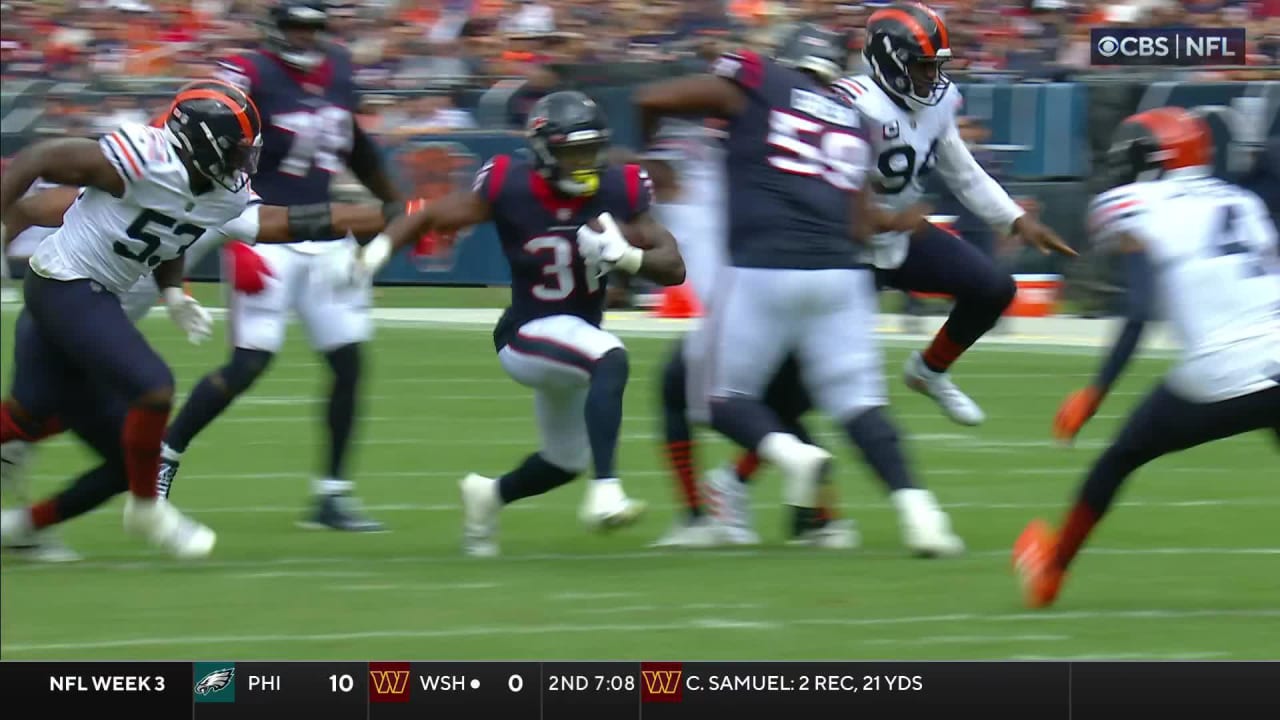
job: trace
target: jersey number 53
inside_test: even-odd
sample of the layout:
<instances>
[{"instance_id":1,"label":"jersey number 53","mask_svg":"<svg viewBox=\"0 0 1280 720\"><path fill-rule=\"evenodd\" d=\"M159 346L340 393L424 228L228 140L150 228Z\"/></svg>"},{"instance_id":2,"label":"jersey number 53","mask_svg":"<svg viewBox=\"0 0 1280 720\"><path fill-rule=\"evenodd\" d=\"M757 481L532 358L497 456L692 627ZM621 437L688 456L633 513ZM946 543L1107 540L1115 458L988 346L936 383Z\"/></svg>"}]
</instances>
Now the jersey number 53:
<instances>
[{"instance_id":1,"label":"jersey number 53","mask_svg":"<svg viewBox=\"0 0 1280 720\"><path fill-rule=\"evenodd\" d=\"M781 110L772 110L767 144L783 153L767 157L770 165L785 172L798 175L819 177L841 190L852 191L861 187L869 155L869 146L861 137L849 132L832 129L822 123Z\"/></svg>"}]
</instances>

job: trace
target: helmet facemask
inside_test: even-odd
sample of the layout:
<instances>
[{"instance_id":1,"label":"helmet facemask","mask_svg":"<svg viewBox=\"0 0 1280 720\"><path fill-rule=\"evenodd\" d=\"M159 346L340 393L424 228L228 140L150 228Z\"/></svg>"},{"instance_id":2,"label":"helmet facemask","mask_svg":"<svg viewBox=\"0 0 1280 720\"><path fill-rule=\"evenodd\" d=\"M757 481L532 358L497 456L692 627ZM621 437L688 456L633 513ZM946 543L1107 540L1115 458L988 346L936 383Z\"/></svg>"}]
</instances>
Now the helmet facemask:
<instances>
[{"instance_id":1,"label":"helmet facemask","mask_svg":"<svg viewBox=\"0 0 1280 720\"><path fill-rule=\"evenodd\" d=\"M560 140L553 136L550 140L535 136L530 139L531 146L538 158L543 174L560 193L573 197L594 195L599 190L601 174L607 166L608 132L596 130L581 130L569 133Z\"/></svg>"}]
</instances>

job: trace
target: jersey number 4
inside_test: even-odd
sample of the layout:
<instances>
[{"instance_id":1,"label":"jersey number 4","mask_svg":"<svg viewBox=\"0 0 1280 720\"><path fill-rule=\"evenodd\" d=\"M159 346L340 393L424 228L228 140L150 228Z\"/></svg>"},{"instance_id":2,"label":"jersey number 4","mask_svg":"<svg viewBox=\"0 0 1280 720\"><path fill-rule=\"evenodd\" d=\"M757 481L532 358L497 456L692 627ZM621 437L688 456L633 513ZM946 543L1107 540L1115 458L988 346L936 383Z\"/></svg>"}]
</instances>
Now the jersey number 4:
<instances>
[{"instance_id":1,"label":"jersey number 4","mask_svg":"<svg viewBox=\"0 0 1280 720\"><path fill-rule=\"evenodd\" d=\"M280 170L289 175L304 177L309 174L313 166L332 174L340 173L344 166L344 158L351 150L353 143L352 117L349 111L329 105L314 112L308 111L292 112L274 116L271 120L275 126L293 135L289 151L280 163Z\"/></svg>"},{"instance_id":2,"label":"jersey number 4","mask_svg":"<svg viewBox=\"0 0 1280 720\"><path fill-rule=\"evenodd\" d=\"M1218 231L1215 237L1215 249L1219 256L1242 256L1244 273L1247 278L1268 276L1272 272L1280 272L1277 268L1280 263L1275 257L1265 257L1260 247L1251 246L1239 238L1242 232L1248 233L1248 228L1242 226L1238 205L1232 204L1224 207L1219 215Z\"/></svg>"},{"instance_id":3,"label":"jersey number 4","mask_svg":"<svg viewBox=\"0 0 1280 720\"><path fill-rule=\"evenodd\" d=\"M135 251L122 241L116 241L111 248L118 256L154 267L159 265L163 260L155 254L162 246L162 237L150 231L149 227L158 226L173 236L184 236L191 239L179 248L175 257L181 257L189 247L207 231L203 228L189 223L178 224L175 219L161 213L149 209L143 211L126 230L129 237L142 242L142 246Z\"/></svg>"},{"instance_id":4,"label":"jersey number 4","mask_svg":"<svg viewBox=\"0 0 1280 720\"><path fill-rule=\"evenodd\" d=\"M773 110L770 115L770 130L766 143L783 153L767 157L770 165L785 172L798 175L820 177L841 190L852 191L861 187L870 148L863 139L853 133L831 129L826 125L782 110Z\"/></svg>"},{"instance_id":5,"label":"jersey number 4","mask_svg":"<svg viewBox=\"0 0 1280 720\"><path fill-rule=\"evenodd\" d=\"M575 290L574 262L577 255L575 245L568 239L559 235L544 235L533 238L524 244L523 248L526 253L537 257L550 256L543 263L543 274L546 279L531 289L534 297L542 301L558 301L569 297ZM588 293L599 292L599 283L591 268L587 268L585 274Z\"/></svg>"}]
</instances>

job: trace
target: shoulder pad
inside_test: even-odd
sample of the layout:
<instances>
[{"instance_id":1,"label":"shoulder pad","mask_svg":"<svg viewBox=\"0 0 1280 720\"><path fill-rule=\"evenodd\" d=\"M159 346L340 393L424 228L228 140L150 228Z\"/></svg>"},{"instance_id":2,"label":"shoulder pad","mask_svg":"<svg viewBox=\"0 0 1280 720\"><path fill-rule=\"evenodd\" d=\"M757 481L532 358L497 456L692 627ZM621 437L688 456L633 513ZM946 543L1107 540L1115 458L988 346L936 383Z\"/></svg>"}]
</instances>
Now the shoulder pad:
<instances>
[{"instance_id":1,"label":"shoulder pad","mask_svg":"<svg viewBox=\"0 0 1280 720\"><path fill-rule=\"evenodd\" d=\"M116 130L102 137L99 143L108 159L126 181L131 184L144 180L147 176L168 163L174 157L162 129L136 123L125 123Z\"/></svg>"},{"instance_id":2,"label":"shoulder pad","mask_svg":"<svg viewBox=\"0 0 1280 720\"><path fill-rule=\"evenodd\" d=\"M1145 215L1147 204L1143 202L1141 195L1132 185L1124 185L1096 196L1089 204L1087 226L1090 232L1096 234L1107 234L1123 230Z\"/></svg>"}]
</instances>

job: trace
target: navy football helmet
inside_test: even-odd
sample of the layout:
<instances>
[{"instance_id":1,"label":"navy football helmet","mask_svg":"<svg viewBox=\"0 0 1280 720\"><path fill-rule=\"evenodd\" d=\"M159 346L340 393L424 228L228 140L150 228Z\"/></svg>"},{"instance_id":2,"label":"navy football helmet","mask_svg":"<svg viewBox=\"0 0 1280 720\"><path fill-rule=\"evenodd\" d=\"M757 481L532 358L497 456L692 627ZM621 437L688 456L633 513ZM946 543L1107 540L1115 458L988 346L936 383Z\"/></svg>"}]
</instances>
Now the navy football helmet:
<instances>
[{"instance_id":1,"label":"navy football helmet","mask_svg":"<svg viewBox=\"0 0 1280 720\"><path fill-rule=\"evenodd\" d=\"M319 35L328 29L328 4L323 0L278 0L269 9L267 19L262 23L266 49L289 65L303 71L309 71L319 66L325 58Z\"/></svg>"},{"instance_id":2,"label":"navy football helmet","mask_svg":"<svg viewBox=\"0 0 1280 720\"><path fill-rule=\"evenodd\" d=\"M607 152L611 135L604 112L591 98L578 91L559 91L547 95L537 101L529 113L526 128L528 142L533 154L536 170L560 192L571 197L593 195L599 188L600 178L608 163Z\"/></svg>"},{"instance_id":3,"label":"navy football helmet","mask_svg":"<svg viewBox=\"0 0 1280 720\"><path fill-rule=\"evenodd\" d=\"M867 35L863 53L874 78L885 90L915 108L937 105L952 82L943 71L943 65L952 58L947 27L934 11L920 3L903 3L877 11L870 16L866 29Z\"/></svg>"},{"instance_id":4,"label":"navy football helmet","mask_svg":"<svg viewBox=\"0 0 1280 720\"><path fill-rule=\"evenodd\" d=\"M188 84L177 93L164 121L164 126L180 153L195 170L228 191L237 192L242 190L256 171L262 144L260 115L255 105L244 92L232 85L207 79Z\"/></svg>"}]
</instances>

